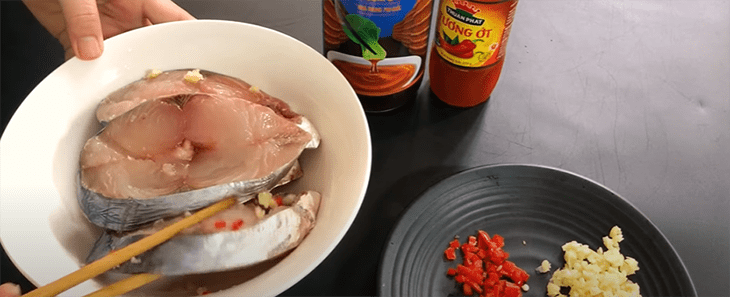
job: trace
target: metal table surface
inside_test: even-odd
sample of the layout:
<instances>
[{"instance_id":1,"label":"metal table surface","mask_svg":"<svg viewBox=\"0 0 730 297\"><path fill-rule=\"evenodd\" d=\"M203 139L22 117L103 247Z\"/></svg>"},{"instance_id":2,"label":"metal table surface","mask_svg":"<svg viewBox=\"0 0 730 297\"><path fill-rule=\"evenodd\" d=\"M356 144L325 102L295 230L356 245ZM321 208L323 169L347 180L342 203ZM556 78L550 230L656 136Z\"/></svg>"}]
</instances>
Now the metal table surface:
<instances>
[{"instance_id":1,"label":"metal table surface","mask_svg":"<svg viewBox=\"0 0 730 297\"><path fill-rule=\"evenodd\" d=\"M533 163L566 169L599 182L626 198L652 221L670 241L686 265L700 296L730 296L730 77L730 2L725 0L615 0L522 0L518 5L502 76L488 103L469 109L456 109L442 105L429 91L426 78L416 101L394 112L368 115L373 143L373 165L370 183L362 208L348 233L334 251L314 271L282 295L377 295L377 273L382 250L389 232L403 210L429 186L454 173L478 165L498 163ZM26 94L64 59L55 40L45 32L19 2L2 2L2 128ZM322 51L321 5L319 0L219 1L176 1L199 19L223 19L254 23L284 32ZM30 286L3 253L2 281L20 282L26 291Z\"/></svg>"}]
</instances>

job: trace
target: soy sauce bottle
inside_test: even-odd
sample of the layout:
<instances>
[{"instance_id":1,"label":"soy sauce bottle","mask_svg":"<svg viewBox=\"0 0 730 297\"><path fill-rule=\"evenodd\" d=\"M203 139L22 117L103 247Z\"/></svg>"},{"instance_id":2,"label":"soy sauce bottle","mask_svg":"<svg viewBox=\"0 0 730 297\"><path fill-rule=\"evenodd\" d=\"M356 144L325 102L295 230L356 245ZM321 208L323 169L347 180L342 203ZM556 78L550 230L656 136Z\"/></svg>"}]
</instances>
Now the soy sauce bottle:
<instances>
[{"instance_id":1,"label":"soy sauce bottle","mask_svg":"<svg viewBox=\"0 0 730 297\"><path fill-rule=\"evenodd\" d=\"M356 92L365 111L370 112L383 112L398 108L415 98L423 77L433 5L433 0L393 0L383 1L361 0L323 0L323 28L324 54L340 71Z\"/></svg>"}]
</instances>

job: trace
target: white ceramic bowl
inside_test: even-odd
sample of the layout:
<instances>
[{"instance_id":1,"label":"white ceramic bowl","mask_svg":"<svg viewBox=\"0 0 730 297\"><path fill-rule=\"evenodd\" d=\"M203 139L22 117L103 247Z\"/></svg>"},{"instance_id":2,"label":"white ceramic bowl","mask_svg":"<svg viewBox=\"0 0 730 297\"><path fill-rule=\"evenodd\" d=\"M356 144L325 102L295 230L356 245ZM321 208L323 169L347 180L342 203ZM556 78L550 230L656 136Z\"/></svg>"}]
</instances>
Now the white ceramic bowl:
<instances>
[{"instance_id":1,"label":"white ceramic bowl","mask_svg":"<svg viewBox=\"0 0 730 297\"><path fill-rule=\"evenodd\" d=\"M78 269L101 231L85 219L76 202L74 185L80 151L84 142L101 128L94 118L95 107L108 93L142 77L150 69L200 68L240 78L289 103L294 110L310 119L321 133L322 143L318 149L305 151L300 160L306 175L289 188L294 191L309 189L319 191L323 197L316 226L298 248L283 258L246 269L165 279L146 286L130 295L171 295L195 293L197 287L204 287L223 296L254 296L277 295L293 285L314 269L337 245L352 223L361 205L369 179L371 164L371 143L366 119L356 95L346 80L328 60L312 48L284 34L254 25L225 21L202 20L161 24L128 32L105 41L105 53L95 61L69 60L44 79L30 94L14 115L0 141L0 238L7 253L23 274L37 286L44 285ZM115 276L103 276L83 283L61 295L81 296L119 279Z\"/></svg>"}]
</instances>

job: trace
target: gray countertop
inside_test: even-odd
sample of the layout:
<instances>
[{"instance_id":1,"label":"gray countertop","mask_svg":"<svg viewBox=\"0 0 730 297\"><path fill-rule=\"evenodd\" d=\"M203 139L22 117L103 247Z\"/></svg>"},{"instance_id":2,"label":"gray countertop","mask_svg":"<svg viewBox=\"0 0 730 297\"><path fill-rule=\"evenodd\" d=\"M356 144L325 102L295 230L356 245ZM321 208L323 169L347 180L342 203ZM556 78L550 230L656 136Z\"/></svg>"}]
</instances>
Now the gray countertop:
<instances>
[{"instance_id":1,"label":"gray countertop","mask_svg":"<svg viewBox=\"0 0 730 297\"><path fill-rule=\"evenodd\" d=\"M595 180L623 196L649 218L670 241L688 269L699 296L730 296L730 119L730 0L614 0L521 0L518 5L500 81L488 102L468 110L445 107L429 91L426 78L416 101L394 112L368 115L373 141L373 168L370 184L361 210L350 231L325 262L283 295L376 295L376 275L383 245L395 221L408 204L430 185L461 170L480 165L498 163L531 163L562 168ZM248 22L276 29L322 51L321 3L317 0L217 1L175 1L200 19L222 19ZM6 22L3 18L3 102L10 82L6 75ZM47 74L36 70L38 80Z\"/></svg>"}]
</instances>

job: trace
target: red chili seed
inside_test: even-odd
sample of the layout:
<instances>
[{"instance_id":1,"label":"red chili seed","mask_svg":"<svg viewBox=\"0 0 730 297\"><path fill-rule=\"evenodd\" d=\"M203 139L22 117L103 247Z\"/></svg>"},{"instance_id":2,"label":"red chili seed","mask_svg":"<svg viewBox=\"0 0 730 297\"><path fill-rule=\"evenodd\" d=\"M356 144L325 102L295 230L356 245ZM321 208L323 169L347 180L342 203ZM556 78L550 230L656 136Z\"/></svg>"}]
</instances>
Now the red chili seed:
<instances>
[{"instance_id":1,"label":"red chili seed","mask_svg":"<svg viewBox=\"0 0 730 297\"><path fill-rule=\"evenodd\" d=\"M477 244L477 238L474 236L468 236L468 243L473 246L476 246Z\"/></svg>"}]
</instances>

